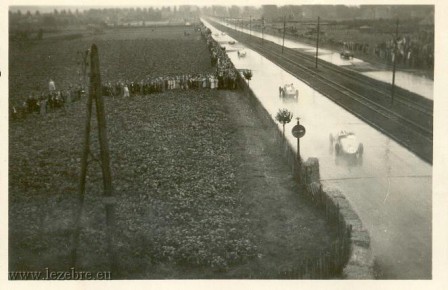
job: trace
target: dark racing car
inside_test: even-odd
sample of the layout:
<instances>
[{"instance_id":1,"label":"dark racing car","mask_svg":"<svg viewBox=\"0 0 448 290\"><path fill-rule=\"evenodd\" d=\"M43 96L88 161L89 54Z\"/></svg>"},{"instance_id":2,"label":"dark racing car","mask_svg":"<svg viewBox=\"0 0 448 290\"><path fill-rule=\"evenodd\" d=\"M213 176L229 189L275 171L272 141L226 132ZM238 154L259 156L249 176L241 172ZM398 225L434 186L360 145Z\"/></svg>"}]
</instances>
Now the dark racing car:
<instances>
[{"instance_id":1,"label":"dark racing car","mask_svg":"<svg viewBox=\"0 0 448 290\"><path fill-rule=\"evenodd\" d=\"M354 55L352 51L348 50L342 50L340 53L340 57L344 59L350 59L354 57Z\"/></svg>"}]
</instances>

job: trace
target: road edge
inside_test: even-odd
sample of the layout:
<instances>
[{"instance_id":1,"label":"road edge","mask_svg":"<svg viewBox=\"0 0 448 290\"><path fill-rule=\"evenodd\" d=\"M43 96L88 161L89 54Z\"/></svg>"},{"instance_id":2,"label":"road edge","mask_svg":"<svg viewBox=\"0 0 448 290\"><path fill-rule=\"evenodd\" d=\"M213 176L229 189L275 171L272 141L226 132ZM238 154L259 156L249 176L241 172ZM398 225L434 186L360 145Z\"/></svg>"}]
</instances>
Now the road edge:
<instances>
[{"instance_id":1,"label":"road edge","mask_svg":"<svg viewBox=\"0 0 448 290\"><path fill-rule=\"evenodd\" d=\"M300 170L300 179L304 181L305 185L300 192L313 201L314 206L320 209L325 209L326 213L332 212L333 217L336 217L338 229L343 229L348 228L350 232L349 237L350 247L344 262L341 275L342 279L353 280L363 279L366 280L371 280L375 279L374 270L374 260L370 243L370 236L368 231L364 228L361 220L349 202L339 190L328 188L324 190L320 182L319 165L318 158L309 158L303 165L302 170ZM253 105L256 113L265 126L272 126L277 128L275 136L277 142L284 144L283 155L288 162L293 173L297 177L299 173L298 167L296 161L296 154L291 144L285 141L279 127L275 122L273 118L263 106L241 75L240 76L240 86ZM334 224L334 220L330 219L328 222Z\"/></svg>"}]
</instances>

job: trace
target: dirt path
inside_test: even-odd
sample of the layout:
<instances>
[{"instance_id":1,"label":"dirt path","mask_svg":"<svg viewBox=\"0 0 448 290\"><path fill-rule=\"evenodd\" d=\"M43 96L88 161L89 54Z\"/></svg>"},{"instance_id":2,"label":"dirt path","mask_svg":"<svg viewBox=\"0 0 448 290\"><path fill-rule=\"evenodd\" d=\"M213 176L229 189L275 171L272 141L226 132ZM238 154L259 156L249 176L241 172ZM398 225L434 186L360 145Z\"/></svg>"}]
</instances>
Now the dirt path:
<instances>
[{"instance_id":1,"label":"dirt path","mask_svg":"<svg viewBox=\"0 0 448 290\"><path fill-rule=\"evenodd\" d=\"M222 91L223 97L228 108L230 117L240 129L235 134L235 154L240 163L240 168L237 181L242 189L242 194L250 206L247 210L252 220L258 220L257 227L253 230L262 242L258 261L245 266L250 267L252 272L264 268L272 268L275 264L280 268L287 268L299 262L305 257L312 257L329 246L332 239L331 230L326 226L323 216L308 203L298 192L298 187L294 180L290 169L281 154L281 150L275 141L273 131L277 129L264 127L249 104L247 97L237 93L228 91ZM260 267L255 266L258 262Z\"/></svg>"}]
</instances>

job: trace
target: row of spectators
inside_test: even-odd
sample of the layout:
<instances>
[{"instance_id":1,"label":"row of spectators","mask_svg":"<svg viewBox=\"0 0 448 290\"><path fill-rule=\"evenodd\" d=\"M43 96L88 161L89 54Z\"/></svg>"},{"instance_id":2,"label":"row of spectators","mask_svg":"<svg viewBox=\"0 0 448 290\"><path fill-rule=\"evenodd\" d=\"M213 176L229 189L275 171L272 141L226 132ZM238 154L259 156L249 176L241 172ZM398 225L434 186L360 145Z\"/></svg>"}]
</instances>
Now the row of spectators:
<instances>
[{"instance_id":1,"label":"row of spectators","mask_svg":"<svg viewBox=\"0 0 448 290\"><path fill-rule=\"evenodd\" d=\"M371 54L384 61L387 63L393 64L395 47L396 47L396 63L407 66L411 68L418 68L429 69L433 68L434 62L434 54L433 41L428 37L423 37L417 38L407 35L401 37L396 41L392 39L375 44L377 45L372 46L367 43L361 43L350 41L345 42L336 40L332 38L323 38L322 43L326 42L333 46L342 47L342 49L346 49L355 53L355 57L361 54L367 55Z\"/></svg>"},{"instance_id":2,"label":"row of spectators","mask_svg":"<svg viewBox=\"0 0 448 290\"><path fill-rule=\"evenodd\" d=\"M396 42L393 40L386 41L379 44L375 47L374 52L376 56L391 63L393 63L395 46L396 44L396 60L397 64L403 64L413 68L433 68L434 62L434 54L433 41L429 41L428 37L420 39L413 39L409 36L400 37Z\"/></svg>"},{"instance_id":3,"label":"row of spectators","mask_svg":"<svg viewBox=\"0 0 448 290\"><path fill-rule=\"evenodd\" d=\"M160 93L168 90L207 89L221 89L225 87L218 79L215 74L202 74L171 76L148 78L139 82L123 81L111 82L109 81L103 84L102 89L103 96L118 97L129 97L139 95L146 95L154 93ZM13 105L10 106L12 119L19 118L32 113L39 113L43 115L50 111L61 108L65 110L65 105L81 99L87 93L81 87L75 88L71 86L66 90L56 90L54 81L50 80L48 92L42 92L39 96L33 93L29 95L27 99L19 106Z\"/></svg>"},{"instance_id":4,"label":"row of spectators","mask_svg":"<svg viewBox=\"0 0 448 290\"><path fill-rule=\"evenodd\" d=\"M205 89L218 89L222 88L215 74L187 74L176 76L171 76L148 78L138 82L128 81L106 82L103 86L103 96L122 97L129 97L137 95L145 95L163 92L169 90Z\"/></svg>"},{"instance_id":5,"label":"row of spectators","mask_svg":"<svg viewBox=\"0 0 448 290\"><path fill-rule=\"evenodd\" d=\"M206 39L208 48L210 52L211 58L211 65L216 67L216 76L218 80L218 87L225 89L236 89L237 85L238 73L223 47L221 47L219 43L212 38L211 32L208 28L204 28L202 32L203 37Z\"/></svg>"},{"instance_id":6,"label":"row of spectators","mask_svg":"<svg viewBox=\"0 0 448 290\"><path fill-rule=\"evenodd\" d=\"M76 101L80 99L85 95L85 91L81 87L75 88L71 86L65 90L56 90L55 84L53 80L50 80L49 85L49 89L47 92L43 92L39 95L32 93L29 95L25 101L18 105L10 105L10 118L15 119L24 118L27 114L38 113L44 116L47 112L59 109L65 109L65 105Z\"/></svg>"}]
</instances>

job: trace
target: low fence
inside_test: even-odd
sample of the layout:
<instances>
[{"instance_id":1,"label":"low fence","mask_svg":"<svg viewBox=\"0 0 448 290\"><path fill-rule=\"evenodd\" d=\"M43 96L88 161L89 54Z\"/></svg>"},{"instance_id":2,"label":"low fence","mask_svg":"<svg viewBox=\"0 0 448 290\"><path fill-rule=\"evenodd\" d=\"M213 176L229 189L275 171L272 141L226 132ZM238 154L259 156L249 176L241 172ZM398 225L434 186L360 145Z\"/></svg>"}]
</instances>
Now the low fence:
<instances>
[{"instance_id":1,"label":"low fence","mask_svg":"<svg viewBox=\"0 0 448 290\"><path fill-rule=\"evenodd\" d=\"M242 75L239 75L239 87L243 90L265 129L274 128L274 138L283 151L283 153L296 179L300 178L300 191L319 209L325 212L326 222L337 231L337 236L330 249L322 253L316 258L311 259L304 257L303 262L287 269L282 269L275 273L266 274L261 273L251 278L260 278L295 279L333 279L337 278L346 279L374 279L373 270L373 260L370 247L370 238L368 232L364 229L361 221L342 193L333 189L324 189L320 183L319 163L317 158L310 158L299 167L293 147L286 141L279 127L269 113L263 106L252 91Z\"/></svg>"}]
</instances>

